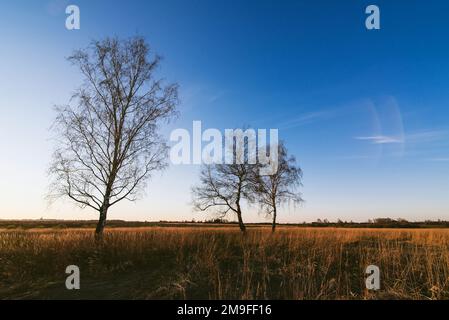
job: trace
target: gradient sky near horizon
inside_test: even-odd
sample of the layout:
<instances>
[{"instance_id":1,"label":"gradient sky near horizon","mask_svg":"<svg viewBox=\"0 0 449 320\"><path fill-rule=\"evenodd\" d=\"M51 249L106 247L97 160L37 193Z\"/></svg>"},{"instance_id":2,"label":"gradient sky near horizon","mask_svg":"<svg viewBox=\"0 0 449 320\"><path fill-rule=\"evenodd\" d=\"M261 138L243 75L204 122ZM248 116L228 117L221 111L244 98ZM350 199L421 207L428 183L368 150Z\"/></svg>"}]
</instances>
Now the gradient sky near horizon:
<instances>
[{"instance_id":1,"label":"gradient sky near horizon","mask_svg":"<svg viewBox=\"0 0 449 320\"><path fill-rule=\"evenodd\" d=\"M91 40L111 36L125 37L143 35L153 49L164 57L160 72L168 81L181 84L180 118L162 131L167 138L174 128L191 129L193 120L201 120L204 128L232 128L250 125L255 128L277 128L289 151L296 156L304 172L302 193L306 201L300 208L283 208L280 222L313 221L320 218L362 221L378 217L406 218L410 220L449 219L449 25L447 1L272 1L241 0L93 1L37 0L33 1L1 1L0 6L0 219L56 218L61 219L97 219L97 214L90 209L81 210L66 202L59 202L49 207L44 198L48 184L46 172L53 148L49 128L55 116L52 106L66 103L82 80L78 71L64 59L75 49L86 47ZM165 172L156 174L149 184L146 196L137 203L122 203L111 209L109 218L146 221L206 219L214 215L191 211L190 187L197 182L199 166L171 166ZM81 12L81 30L68 31L65 27L65 7L70 4L79 5ZM365 29L365 8L371 4L379 5L381 13L381 30L369 31ZM244 218L247 222L266 221L255 208L249 208Z\"/></svg>"}]
</instances>

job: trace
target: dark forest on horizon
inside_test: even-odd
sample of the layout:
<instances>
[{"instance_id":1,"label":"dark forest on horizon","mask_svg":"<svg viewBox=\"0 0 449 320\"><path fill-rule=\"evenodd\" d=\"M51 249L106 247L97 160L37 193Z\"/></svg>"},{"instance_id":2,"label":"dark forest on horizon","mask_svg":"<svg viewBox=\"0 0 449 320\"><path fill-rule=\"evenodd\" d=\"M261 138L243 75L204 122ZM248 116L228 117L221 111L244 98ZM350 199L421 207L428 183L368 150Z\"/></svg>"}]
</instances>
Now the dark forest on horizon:
<instances>
[{"instance_id":1,"label":"dark forest on horizon","mask_svg":"<svg viewBox=\"0 0 449 320\"><path fill-rule=\"evenodd\" d=\"M364 222L342 221L343 220L333 221L329 221L325 219L312 222L294 223L280 223L279 226L290 227L328 227L351 228L449 228L449 221L440 220L412 221L408 221L404 219L377 218ZM110 220L106 226L110 228L161 227L213 227L236 226L237 222L217 218L203 221L136 221ZM94 228L97 222L94 220L73 220L41 219L31 220L0 220L0 228L7 229L23 229L46 228L55 228L59 229L70 228ZM248 227L257 227L270 226L271 222L264 222L260 223L247 223Z\"/></svg>"}]
</instances>

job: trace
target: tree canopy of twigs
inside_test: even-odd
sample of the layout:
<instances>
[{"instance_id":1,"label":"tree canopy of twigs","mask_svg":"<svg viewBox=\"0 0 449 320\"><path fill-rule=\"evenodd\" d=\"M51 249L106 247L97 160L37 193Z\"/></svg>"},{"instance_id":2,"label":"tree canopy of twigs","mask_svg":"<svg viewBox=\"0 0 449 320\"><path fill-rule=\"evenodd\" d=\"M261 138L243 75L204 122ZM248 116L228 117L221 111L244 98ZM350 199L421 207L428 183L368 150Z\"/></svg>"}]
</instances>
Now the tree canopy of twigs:
<instances>
[{"instance_id":1,"label":"tree canopy of twigs","mask_svg":"<svg viewBox=\"0 0 449 320\"><path fill-rule=\"evenodd\" d=\"M240 231L245 232L246 228L243 220L242 211L242 202L246 201L250 203L254 201L255 197L251 184L254 179L254 170L258 167L254 164L249 164L247 160L248 143L246 139L239 142L234 138L232 138L232 143L227 151L231 153L233 159L233 163L220 163L203 165L200 175L200 183L192 188L193 204L195 209L201 211L213 210L222 218L230 213L237 215Z\"/></svg>"},{"instance_id":2,"label":"tree canopy of twigs","mask_svg":"<svg viewBox=\"0 0 449 320\"><path fill-rule=\"evenodd\" d=\"M294 205L300 204L303 200L299 188L302 184L302 169L296 164L296 160L294 156L288 155L288 152L283 142L278 143L278 161L277 166L271 175L260 175L256 170L255 180L253 185L258 204L267 215L272 217L272 231L274 232L276 228L278 210L282 205L290 203Z\"/></svg>"},{"instance_id":3,"label":"tree canopy of twigs","mask_svg":"<svg viewBox=\"0 0 449 320\"><path fill-rule=\"evenodd\" d=\"M144 39L139 36L125 40L110 38L93 42L88 48L74 52L68 59L72 64L78 67L84 79L84 83L76 92L68 105L56 107L57 116L53 128L57 145L49 171L52 178L50 198L66 197L82 207L89 207L99 212L99 220L96 230L96 235L101 236L106 223L108 208L123 200L137 201L142 194L148 180L153 172L164 169L167 164L167 145L158 133L160 125L176 116L176 107L178 103L178 85L166 84L155 76L160 62L160 57L153 54Z\"/></svg>"}]
</instances>

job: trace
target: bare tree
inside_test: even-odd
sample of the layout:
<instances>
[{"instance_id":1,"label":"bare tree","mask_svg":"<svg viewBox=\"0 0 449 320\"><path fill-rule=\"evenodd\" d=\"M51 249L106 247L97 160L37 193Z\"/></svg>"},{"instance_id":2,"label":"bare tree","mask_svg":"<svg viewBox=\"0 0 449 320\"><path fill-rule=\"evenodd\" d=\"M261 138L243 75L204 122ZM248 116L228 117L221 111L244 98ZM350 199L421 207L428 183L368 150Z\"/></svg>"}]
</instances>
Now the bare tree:
<instances>
[{"instance_id":1,"label":"bare tree","mask_svg":"<svg viewBox=\"0 0 449 320\"><path fill-rule=\"evenodd\" d=\"M161 80L155 78L155 71L160 61L159 56L151 54L149 47L143 38L137 37L126 40L108 39L93 42L87 49L76 51L68 60L79 68L84 78L84 83L75 93L69 105L58 107L54 130L58 145L55 151L49 172L53 179L50 191L50 197L67 197L82 207L89 207L99 212L99 220L95 232L97 238L101 238L106 222L108 209L115 204L124 199L135 201L141 196L148 179L154 171L165 169L168 148L157 132L161 122L170 120L176 113L176 106L178 102L177 84L164 85Z\"/></svg>"},{"instance_id":2,"label":"bare tree","mask_svg":"<svg viewBox=\"0 0 449 320\"><path fill-rule=\"evenodd\" d=\"M301 185L302 171L299 166L296 165L296 160L294 156L288 156L288 153L284 143L280 142L278 146L278 159L277 168L273 168L274 174L263 176L257 173L260 171L256 171L255 181L252 185L257 196L257 200L267 215L272 216L272 231L274 232L276 228L277 215L277 211L280 206L287 203L297 204L302 202L303 200L298 190Z\"/></svg>"},{"instance_id":3,"label":"bare tree","mask_svg":"<svg viewBox=\"0 0 449 320\"><path fill-rule=\"evenodd\" d=\"M242 211L241 206L243 199L253 201L254 197L250 188L249 171L248 165L242 164L216 164L212 165L205 165L202 169L200 176L200 185L196 186L192 189L194 200L194 206L196 210L205 211L213 207L222 219L225 216L230 212L234 213L237 217L240 229L243 233L246 231L242 216Z\"/></svg>"},{"instance_id":4,"label":"bare tree","mask_svg":"<svg viewBox=\"0 0 449 320\"><path fill-rule=\"evenodd\" d=\"M248 140L240 140L235 137L231 137L232 143L228 149L233 157L233 163L225 164L212 164L204 165L200 174L200 181L199 185L192 188L193 201L194 209L202 211L206 211L213 208L219 215L222 218L231 212L237 216L240 230L245 233L246 229L242 215L242 202L245 200L251 203L255 200L252 185L254 178L254 170L258 167L254 164L248 163Z\"/></svg>"}]
</instances>

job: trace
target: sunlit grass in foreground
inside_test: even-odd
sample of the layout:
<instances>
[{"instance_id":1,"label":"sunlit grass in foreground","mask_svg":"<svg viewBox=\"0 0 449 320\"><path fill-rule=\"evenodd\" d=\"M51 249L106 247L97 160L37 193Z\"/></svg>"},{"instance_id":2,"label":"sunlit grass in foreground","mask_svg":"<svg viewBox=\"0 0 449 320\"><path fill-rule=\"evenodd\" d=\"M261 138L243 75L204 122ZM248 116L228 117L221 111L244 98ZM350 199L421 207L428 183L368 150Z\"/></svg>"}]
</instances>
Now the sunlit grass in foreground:
<instances>
[{"instance_id":1,"label":"sunlit grass in foreground","mask_svg":"<svg viewBox=\"0 0 449 320\"><path fill-rule=\"evenodd\" d=\"M234 227L150 227L145 228L119 228L107 230L103 241L100 245L95 243L92 229L58 229L0 230L0 298L70 298L175 299L449 299L449 229L358 229L282 227L273 235L268 228L250 228L245 237ZM381 291L369 293L365 288L365 268L372 264L379 266L381 273ZM79 266L81 271L81 290L71 291L65 289L65 267L73 264Z\"/></svg>"}]
</instances>

